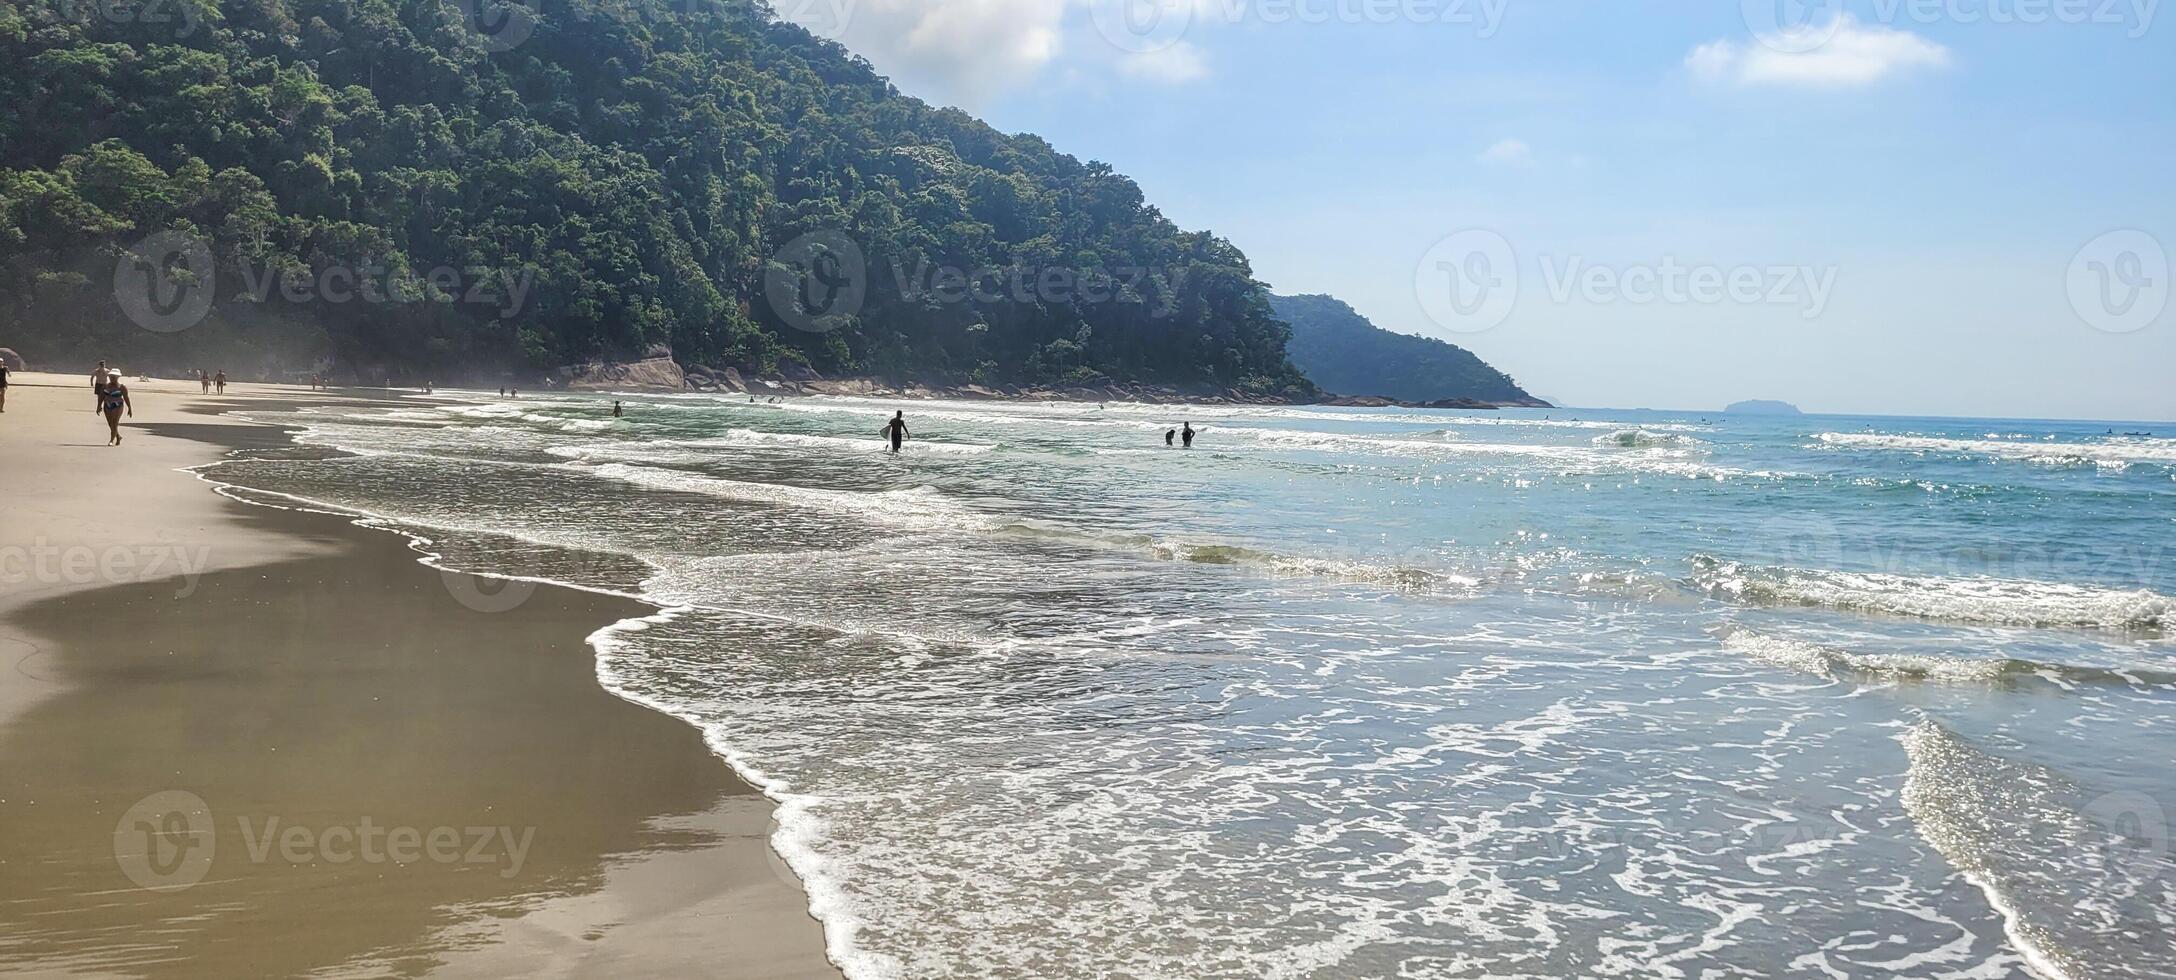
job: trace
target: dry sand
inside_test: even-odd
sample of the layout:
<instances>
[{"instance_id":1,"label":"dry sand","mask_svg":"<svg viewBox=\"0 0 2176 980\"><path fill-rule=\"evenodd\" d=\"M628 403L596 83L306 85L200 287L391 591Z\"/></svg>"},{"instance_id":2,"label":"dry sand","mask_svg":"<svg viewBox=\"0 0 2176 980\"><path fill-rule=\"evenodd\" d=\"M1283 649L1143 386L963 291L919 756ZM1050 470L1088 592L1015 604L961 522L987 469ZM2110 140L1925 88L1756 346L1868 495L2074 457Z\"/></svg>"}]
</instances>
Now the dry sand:
<instances>
[{"instance_id":1,"label":"dry sand","mask_svg":"<svg viewBox=\"0 0 2176 980\"><path fill-rule=\"evenodd\" d=\"M225 446L280 439L277 430L188 412L206 405L328 399L300 389L231 385L227 399L203 399L191 384L130 382L137 412L122 448L107 448L84 378L16 374L0 430L0 975L200 976L321 975L836 977L797 883L768 848L771 807L704 748L693 727L614 697L597 684L588 633L646 609L626 600L546 587L508 613L472 611L400 538L326 517L235 504L178 468L214 459Z\"/></svg>"}]
</instances>

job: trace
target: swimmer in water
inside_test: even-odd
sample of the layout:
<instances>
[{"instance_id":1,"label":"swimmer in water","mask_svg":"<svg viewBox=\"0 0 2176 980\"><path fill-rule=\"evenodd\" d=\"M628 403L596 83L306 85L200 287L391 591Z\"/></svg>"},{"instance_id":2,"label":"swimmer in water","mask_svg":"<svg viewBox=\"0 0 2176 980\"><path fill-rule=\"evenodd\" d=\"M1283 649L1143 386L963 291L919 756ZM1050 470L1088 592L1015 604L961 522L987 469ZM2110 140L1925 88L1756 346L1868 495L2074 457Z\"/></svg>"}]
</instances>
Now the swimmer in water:
<instances>
[{"instance_id":1,"label":"swimmer in water","mask_svg":"<svg viewBox=\"0 0 2176 980\"><path fill-rule=\"evenodd\" d=\"M884 430L885 435L889 442L891 452L896 453L900 452L903 441L908 433L907 427L903 419L903 411L898 411L892 420L886 423Z\"/></svg>"}]
</instances>

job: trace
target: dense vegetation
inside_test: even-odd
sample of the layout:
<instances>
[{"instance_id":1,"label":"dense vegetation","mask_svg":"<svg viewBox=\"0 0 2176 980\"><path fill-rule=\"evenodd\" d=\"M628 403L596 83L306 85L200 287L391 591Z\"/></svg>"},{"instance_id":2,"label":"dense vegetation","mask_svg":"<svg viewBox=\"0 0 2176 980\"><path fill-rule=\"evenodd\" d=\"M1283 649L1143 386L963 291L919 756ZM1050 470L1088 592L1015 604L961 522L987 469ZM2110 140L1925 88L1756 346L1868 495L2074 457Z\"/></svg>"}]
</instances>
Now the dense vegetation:
<instances>
[{"instance_id":1,"label":"dense vegetation","mask_svg":"<svg viewBox=\"0 0 2176 980\"><path fill-rule=\"evenodd\" d=\"M1464 399L1496 403L1528 402L1532 398L1510 378L1463 348L1435 339L1382 330L1342 301L1326 295L1272 296L1275 313L1292 327L1288 353L1295 364L1325 390L1350 395L1378 395L1411 402Z\"/></svg>"},{"instance_id":2,"label":"dense vegetation","mask_svg":"<svg viewBox=\"0 0 2176 980\"><path fill-rule=\"evenodd\" d=\"M0 320L0 342L49 357L115 351L176 366L201 363L206 350L250 351L260 364L303 369L325 360L343 375L456 378L670 350L685 364L986 382L1115 379L1299 394L1312 388L1284 358L1285 337L1243 255L1224 239L1177 229L1122 174L901 95L863 61L744 0L540 0L511 18L463 16L471 0L0 0ZM168 229L209 241L217 301L203 320L172 334L141 330L116 311L114 283L129 245ZM803 292L780 290L786 310L766 299L766 275L781 273L780 247L807 233L841 233L866 255L866 299L807 330L792 326ZM982 290L951 289L944 269L983 274ZM361 278L395 301L344 301ZM186 256L162 264L189 286Z\"/></svg>"}]
</instances>

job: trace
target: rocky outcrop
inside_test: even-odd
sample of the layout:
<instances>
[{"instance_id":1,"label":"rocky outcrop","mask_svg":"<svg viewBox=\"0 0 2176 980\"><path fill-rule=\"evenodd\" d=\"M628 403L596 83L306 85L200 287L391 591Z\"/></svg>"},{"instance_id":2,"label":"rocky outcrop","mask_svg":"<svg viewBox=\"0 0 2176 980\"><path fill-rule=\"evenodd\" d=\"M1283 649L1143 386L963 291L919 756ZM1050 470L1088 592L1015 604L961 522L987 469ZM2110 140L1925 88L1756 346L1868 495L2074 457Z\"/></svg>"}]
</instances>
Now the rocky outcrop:
<instances>
[{"instance_id":1,"label":"rocky outcrop","mask_svg":"<svg viewBox=\"0 0 2176 980\"><path fill-rule=\"evenodd\" d=\"M21 355L11 348L0 347L0 364L4 364L10 371L29 371L27 363Z\"/></svg>"},{"instance_id":2,"label":"rocky outcrop","mask_svg":"<svg viewBox=\"0 0 2176 980\"><path fill-rule=\"evenodd\" d=\"M685 369L685 375L688 386L699 390L738 393L747 392L747 386L739 372L732 368L713 368L694 366Z\"/></svg>"},{"instance_id":3,"label":"rocky outcrop","mask_svg":"<svg viewBox=\"0 0 2176 980\"><path fill-rule=\"evenodd\" d=\"M632 362L593 362L559 369L563 386L572 390L599 390L658 389L683 390L688 387L687 376L670 355L654 356Z\"/></svg>"}]
</instances>

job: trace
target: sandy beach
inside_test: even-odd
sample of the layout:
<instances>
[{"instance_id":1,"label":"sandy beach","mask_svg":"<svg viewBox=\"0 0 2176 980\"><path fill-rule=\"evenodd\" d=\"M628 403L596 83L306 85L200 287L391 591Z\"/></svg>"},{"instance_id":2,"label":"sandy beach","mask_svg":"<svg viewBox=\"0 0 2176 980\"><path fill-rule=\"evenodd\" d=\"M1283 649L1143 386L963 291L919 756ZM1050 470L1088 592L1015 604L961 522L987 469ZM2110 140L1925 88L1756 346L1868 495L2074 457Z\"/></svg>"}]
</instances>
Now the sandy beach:
<instances>
[{"instance_id":1,"label":"sandy beach","mask_svg":"<svg viewBox=\"0 0 2176 980\"><path fill-rule=\"evenodd\" d=\"M136 405L122 448L108 448L81 376L17 373L0 420L0 929L0 975L201 976L278 975L836 975L797 882L770 850L771 805L707 750L694 727L618 698L597 685L590 632L648 609L630 600L542 587L511 609L473 599L499 586L422 566L406 540L325 515L259 508L226 499L181 467L212 461L229 447L279 445L281 430L206 413L215 408L342 399L293 387L241 385L214 399L178 382L130 382Z\"/></svg>"}]
</instances>

